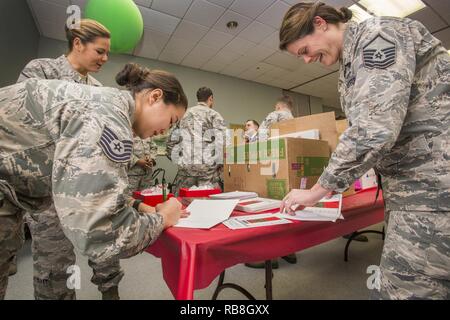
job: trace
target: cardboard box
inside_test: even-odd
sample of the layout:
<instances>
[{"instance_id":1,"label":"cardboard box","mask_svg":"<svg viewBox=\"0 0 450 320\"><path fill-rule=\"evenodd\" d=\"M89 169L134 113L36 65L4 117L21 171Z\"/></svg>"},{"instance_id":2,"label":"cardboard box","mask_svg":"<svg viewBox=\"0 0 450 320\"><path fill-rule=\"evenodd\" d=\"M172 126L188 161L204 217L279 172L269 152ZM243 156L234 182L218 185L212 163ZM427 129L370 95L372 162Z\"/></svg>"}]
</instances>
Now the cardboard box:
<instances>
[{"instance_id":1,"label":"cardboard box","mask_svg":"<svg viewBox=\"0 0 450 320\"><path fill-rule=\"evenodd\" d=\"M304 189L311 188L317 181L329 161L329 145L327 141L293 138L271 139L264 142L258 142L226 148L226 159L224 167L224 192L237 191L256 191L260 197L275 199L281 199L292 189Z\"/></svg>"},{"instance_id":2,"label":"cardboard box","mask_svg":"<svg viewBox=\"0 0 450 320\"><path fill-rule=\"evenodd\" d=\"M345 118L344 120L336 120L336 127L338 135L338 138L348 127L348 122Z\"/></svg>"},{"instance_id":3,"label":"cardboard box","mask_svg":"<svg viewBox=\"0 0 450 320\"><path fill-rule=\"evenodd\" d=\"M283 135L295 132L309 130L318 129L320 133L320 140L328 141L330 152L334 151L337 145L338 141L338 135L336 126L335 113L333 112L328 112L326 113L321 113L308 116L294 118L294 119L284 121L273 124L270 129L279 129L279 135Z\"/></svg>"}]
</instances>

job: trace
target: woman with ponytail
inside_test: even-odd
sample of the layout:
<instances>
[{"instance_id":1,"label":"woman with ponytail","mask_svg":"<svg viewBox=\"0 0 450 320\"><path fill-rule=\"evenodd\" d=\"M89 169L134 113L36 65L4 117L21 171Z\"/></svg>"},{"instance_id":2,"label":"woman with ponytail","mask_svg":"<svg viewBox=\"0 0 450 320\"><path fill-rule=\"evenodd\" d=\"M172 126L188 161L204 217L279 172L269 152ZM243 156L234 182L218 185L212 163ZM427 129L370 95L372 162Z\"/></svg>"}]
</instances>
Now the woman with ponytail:
<instances>
[{"instance_id":1,"label":"woman with ponytail","mask_svg":"<svg viewBox=\"0 0 450 320\"><path fill-rule=\"evenodd\" d=\"M342 192L372 167L379 173L385 202L385 220L388 225L380 266L380 291L375 290L373 297L385 299L448 299L450 292L450 176L450 58L445 48L421 23L407 18L375 17L358 24L350 20L353 13L345 7L339 10L317 1L316 3L299 3L290 8L283 19L280 31L280 50L286 50L306 63L317 62L327 66L340 63L338 88L342 107L349 121L349 127L342 135L339 143L317 184L309 190L293 190L284 198L281 209L291 213L298 207L313 205L331 191Z\"/></svg>"},{"instance_id":2,"label":"woman with ponytail","mask_svg":"<svg viewBox=\"0 0 450 320\"><path fill-rule=\"evenodd\" d=\"M6 243L21 243L19 233L23 212L29 212L33 219L39 220L39 215L54 206L60 226L72 245L69 250L73 251L74 246L91 261L99 265L107 265L111 261L130 257L141 252L157 238L164 229L176 224L183 212L180 203L173 198L154 208L128 197L128 165L131 159L133 146L133 134L145 139L168 129L184 115L188 102L182 87L174 75L164 71L152 70L128 63L116 77L117 84L127 87L126 91L104 87L97 87L59 80L44 80L33 78L11 86L0 89L0 179L0 239ZM0 300L4 296L8 274L8 263L19 248L2 245L0 249Z\"/></svg>"}]
</instances>

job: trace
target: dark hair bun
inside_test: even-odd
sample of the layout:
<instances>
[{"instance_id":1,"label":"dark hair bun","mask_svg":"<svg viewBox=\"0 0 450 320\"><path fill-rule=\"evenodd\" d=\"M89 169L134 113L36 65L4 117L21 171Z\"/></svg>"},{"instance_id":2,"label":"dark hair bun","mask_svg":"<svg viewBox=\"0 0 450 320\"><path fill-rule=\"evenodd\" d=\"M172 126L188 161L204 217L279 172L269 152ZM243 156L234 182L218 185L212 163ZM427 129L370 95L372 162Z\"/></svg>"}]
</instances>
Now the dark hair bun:
<instances>
[{"instance_id":1,"label":"dark hair bun","mask_svg":"<svg viewBox=\"0 0 450 320\"><path fill-rule=\"evenodd\" d=\"M143 81L144 75L144 71L138 64L132 63L127 63L123 68L116 76L116 83L120 85L121 86L125 86L129 88L136 87L139 83Z\"/></svg>"},{"instance_id":2,"label":"dark hair bun","mask_svg":"<svg viewBox=\"0 0 450 320\"><path fill-rule=\"evenodd\" d=\"M347 22L352 19L353 14L351 10L346 7L342 7L339 11L340 17L341 15L342 21L343 23Z\"/></svg>"}]
</instances>

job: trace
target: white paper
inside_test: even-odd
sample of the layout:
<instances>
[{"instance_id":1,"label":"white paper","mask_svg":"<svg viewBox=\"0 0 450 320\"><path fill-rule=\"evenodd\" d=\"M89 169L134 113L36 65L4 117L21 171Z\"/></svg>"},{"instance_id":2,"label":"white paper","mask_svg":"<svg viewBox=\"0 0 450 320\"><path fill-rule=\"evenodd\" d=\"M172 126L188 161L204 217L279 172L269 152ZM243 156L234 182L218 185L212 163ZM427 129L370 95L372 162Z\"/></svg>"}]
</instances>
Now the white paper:
<instances>
[{"instance_id":1,"label":"white paper","mask_svg":"<svg viewBox=\"0 0 450 320\"><path fill-rule=\"evenodd\" d=\"M306 207L302 210L295 211L295 215L291 215L286 213L277 213L276 215L280 217L293 220L310 221L330 221L334 222L338 219L344 219L341 213L342 205L342 194L336 194L329 198L323 198L318 202L339 202L339 208Z\"/></svg>"},{"instance_id":2,"label":"white paper","mask_svg":"<svg viewBox=\"0 0 450 320\"><path fill-rule=\"evenodd\" d=\"M258 198L247 199L239 201L238 205L236 206L236 210L242 211L245 212L260 212L264 211L271 210L278 208L281 206L281 201L272 199L264 198L256 197Z\"/></svg>"},{"instance_id":3,"label":"white paper","mask_svg":"<svg viewBox=\"0 0 450 320\"><path fill-rule=\"evenodd\" d=\"M175 227L208 229L228 219L239 201L238 199L224 200L202 200L196 199L186 208L191 214L186 218L181 218Z\"/></svg>"},{"instance_id":4,"label":"white paper","mask_svg":"<svg viewBox=\"0 0 450 320\"><path fill-rule=\"evenodd\" d=\"M302 210L296 211L294 215L285 214L279 213L275 215L280 216L278 217L288 219L306 221L330 221L334 222L338 219L343 219L342 215L338 211L337 209L333 208L324 208L310 207L306 207Z\"/></svg>"},{"instance_id":5,"label":"white paper","mask_svg":"<svg viewBox=\"0 0 450 320\"><path fill-rule=\"evenodd\" d=\"M267 214L258 214L242 216L234 217L227 220L223 222L224 225L233 230L238 229L243 229L257 227L269 226L283 224L292 223L292 222L276 215L276 214L269 213Z\"/></svg>"},{"instance_id":6,"label":"white paper","mask_svg":"<svg viewBox=\"0 0 450 320\"><path fill-rule=\"evenodd\" d=\"M239 191L235 191L233 192L229 192L211 195L208 197L215 199L241 199L239 200L254 198L258 197L258 194L254 192L247 192Z\"/></svg>"},{"instance_id":7,"label":"white paper","mask_svg":"<svg viewBox=\"0 0 450 320\"><path fill-rule=\"evenodd\" d=\"M319 140L320 138L319 130L317 129L310 129L312 130L300 131L294 132L278 136L276 136L269 138L269 140L273 139L286 138L297 138L310 139Z\"/></svg>"}]
</instances>

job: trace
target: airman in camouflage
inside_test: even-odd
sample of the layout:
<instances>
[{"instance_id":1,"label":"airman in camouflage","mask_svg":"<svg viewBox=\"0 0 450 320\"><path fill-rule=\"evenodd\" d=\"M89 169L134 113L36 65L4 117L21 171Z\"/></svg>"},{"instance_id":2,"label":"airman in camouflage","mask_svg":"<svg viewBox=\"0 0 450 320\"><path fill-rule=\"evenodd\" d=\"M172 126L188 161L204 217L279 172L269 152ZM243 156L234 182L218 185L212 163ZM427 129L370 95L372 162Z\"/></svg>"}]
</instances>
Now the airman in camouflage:
<instances>
[{"instance_id":1,"label":"airman in camouflage","mask_svg":"<svg viewBox=\"0 0 450 320\"><path fill-rule=\"evenodd\" d=\"M7 282L7 269L4 264L20 245L21 239L18 226L21 221L21 212L27 211L37 222L42 211L49 212L53 202L64 234L79 251L98 265L106 265L121 258L126 258L141 252L157 238L167 223L163 211L154 214L140 213L129 202L126 193L128 186L127 172L132 153L132 138L131 119L135 107L134 100L129 92L111 88L101 88L54 80L29 79L21 83L0 89L0 193L3 197L0 235L9 234L11 239L3 237L0 247L0 285L0 299L4 294Z\"/></svg>"},{"instance_id":2,"label":"airman in camouflage","mask_svg":"<svg viewBox=\"0 0 450 320\"><path fill-rule=\"evenodd\" d=\"M167 155L172 161L178 165L178 171L173 183L172 192L177 194L180 188L189 188L193 186L212 185L216 188L220 188L221 175L223 170L223 149L225 139L226 129L225 123L223 117L216 111L212 109L213 103L213 95L211 89L203 87L197 91L198 105L189 108L179 123L172 129L167 142Z\"/></svg>"},{"instance_id":3,"label":"airman in camouflage","mask_svg":"<svg viewBox=\"0 0 450 320\"><path fill-rule=\"evenodd\" d=\"M264 119L259 128L258 131L259 140L266 140L270 135L269 131L271 126L275 123L281 122L282 121L289 120L294 118L292 114L291 110L293 106L293 100L288 96L280 97L275 105L275 111L272 112Z\"/></svg>"},{"instance_id":4,"label":"airman in camouflage","mask_svg":"<svg viewBox=\"0 0 450 320\"><path fill-rule=\"evenodd\" d=\"M135 135L133 142L133 153L128 174L130 189L130 195L132 195L133 191L146 189L150 187L152 182L152 169L156 162L157 148L156 144L152 140L152 138L142 139Z\"/></svg>"},{"instance_id":5,"label":"airman in camouflage","mask_svg":"<svg viewBox=\"0 0 450 320\"><path fill-rule=\"evenodd\" d=\"M36 299L75 299L75 290L67 288L66 281L70 274L66 273L68 267L75 264L76 258L72 243L65 237L53 205L48 212L42 212L38 217L39 221L34 219L29 215L25 213L25 220L30 230L32 237L32 251L34 266L34 294ZM44 58L30 61L21 72L18 83L30 78L51 79L57 79L95 86L102 86L102 84L89 74L83 76L74 69L64 54L55 59ZM118 285L124 274L120 266L120 262L118 259L107 264L98 265L92 261L87 261L93 270L93 276L91 280L105 296L112 292L116 292Z\"/></svg>"},{"instance_id":6,"label":"airman in camouflage","mask_svg":"<svg viewBox=\"0 0 450 320\"><path fill-rule=\"evenodd\" d=\"M280 48L298 56L303 56L305 62L319 61L327 66L339 60L340 65L338 86L342 107L349 121L349 127L340 137L339 143L317 184L310 190L292 190L283 202L282 209L315 202L331 190L342 192L356 179L372 168L377 169L382 178L383 194L389 221L380 265L381 289L375 291L373 297L387 299L448 299L450 295L450 71L450 58L443 45L421 23L405 18L379 17L368 19L358 25L351 20L352 12L346 8L335 9L320 2L295 4L285 15L280 32ZM323 41L322 46L330 46L329 51L308 50L311 38L318 42ZM312 30L307 28L308 22L299 26L302 17L315 17L311 22Z\"/></svg>"}]
</instances>

